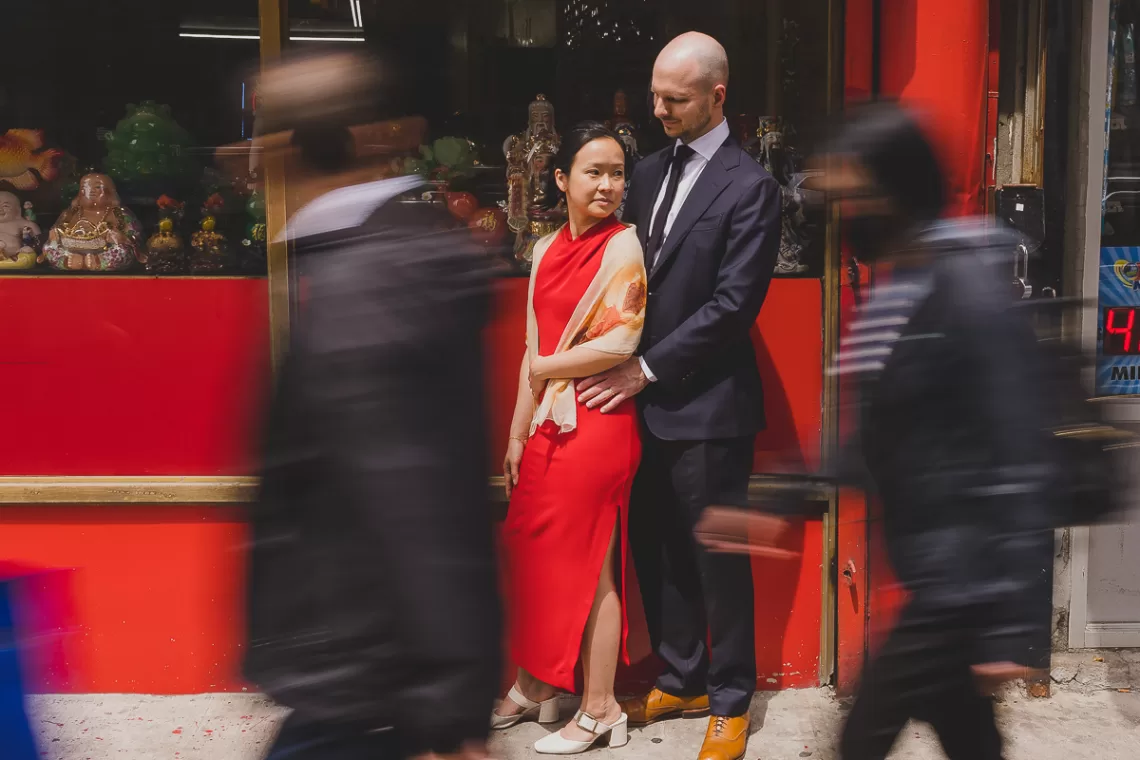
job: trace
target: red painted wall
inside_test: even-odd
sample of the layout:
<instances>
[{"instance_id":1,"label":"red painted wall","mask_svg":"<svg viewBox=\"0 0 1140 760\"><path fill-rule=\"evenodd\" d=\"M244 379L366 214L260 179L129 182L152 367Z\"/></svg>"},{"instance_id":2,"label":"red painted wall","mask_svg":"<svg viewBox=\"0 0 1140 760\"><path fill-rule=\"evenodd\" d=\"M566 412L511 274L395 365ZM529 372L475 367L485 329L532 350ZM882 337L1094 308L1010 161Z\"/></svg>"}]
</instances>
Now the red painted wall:
<instances>
[{"instance_id":1,"label":"red painted wall","mask_svg":"<svg viewBox=\"0 0 1140 760\"><path fill-rule=\"evenodd\" d=\"M937 148L950 184L950 215L982 214L985 202L984 183L986 144L987 62L991 0L959 0L950 4L928 0L883 0L880 36L881 95L913 106L924 116L924 123ZM838 547L840 572L837 686L842 694L853 690L868 653L880 642L904 598L886 558L878 509L854 492L845 492L840 499ZM865 99L872 93L871 0L848 0L846 7L845 43L846 103L851 104ZM845 314L853 305L851 291L844 289L841 309ZM855 571L849 584L841 572L849 559Z\"/></svg>"},{"instance_id":2,"label":"red painted wall","mask_svg":"<svg viewBox=\"0 0 1140 760\"><path fill-rule=\"evenodd\" d=\"M43 621L33 627L30 690L49 693L88 692L177 694L240 690L243 685L238 677L244 636L245 525L241 507L197 506L83 506L11 506L0 510L0 557L34 567L60 569L52 583L32 600Z\"/></svg>"},{"instance_id":3,"label":"red painted wall","mask_svg":"<svg viewBox=\"0 0 1140 760\"><path fill-rule=\"evenodd\" d=\"M251 471L258 413L265 388L268 346L264 280L0 279L0 297L13 313L48 313L48 336L41 344L32 336L0 335L1 355L17 357L33 407L12 410L11 440L35 440L5 474L243 474ZM184 693L240 689L246 533L240 506L24 506L0 508L0 558L33 567L61 570L43 594L52 613L43 612L32 660L32 688L38 691ZM776 281L754 332L772 428L758 439L758 460L788 449L809 465L818 461L821 379L821 288L817 280ZM759 679L763 688L799 687L818 683L822 526L817 519L794 529L784 545L804 552L798 561L755 561ZM500 280L497 313L486 335L491 368L492 473L505 442L523 336L524 279ZM631 648L639 662L621 674L625 685L648 682L655 674L635 589L630 598L635 608ZM92 387L128 387L116 401L53 401L52 388L88 385L75 378L103 379Z\"/></svg>"},{"instance_id":4,"label":"red painted wall","mask_svg":"<svg viewBox=\"0 0 1140 760\"><path fill-rule=\"evenodd\" d=\"M234 475L252 472L256 421L268 375L268 311L265 279L162 279L49 276L0 278L0 313L7 315L7 325L0 332L0 360L11 401L4 405L3 427L8 444L0 462L0 475Z\"/></svg>"},{"instance_id":5,"label":"red painted wall","mask_svg":"<svg viewBox=\"0 0 1140 760\"><path fill-rule=\"evenodd\" d=\"M0 308L10 319L0 338L5 383L13 400L4 407L5 452L0 459L0 475L244 475L253 473L259 417L269 376L267 291L265 280L56 277L0 277ZM31 688L41 691L187 693L236 689L242 627L245 528L241 508L210 506L44 506L0 507L0 560L59 571L32 582L32 629Z\"/></svg>"},{"instance_id":6,"label":"red painted wall","mask_svg":"<svg viewBox=\"0 0 1140 760\"><path fill-rule=\"evenodd\" d=\"M882 93L925 111L927 126L940 152L950 183L952 214L981 213L984 209L984 184L987 87L987 62L989 35L990 0L958 0L951 2L924 0L886 0L883 4L881 40Z\"/></svg>"}]
</instances>

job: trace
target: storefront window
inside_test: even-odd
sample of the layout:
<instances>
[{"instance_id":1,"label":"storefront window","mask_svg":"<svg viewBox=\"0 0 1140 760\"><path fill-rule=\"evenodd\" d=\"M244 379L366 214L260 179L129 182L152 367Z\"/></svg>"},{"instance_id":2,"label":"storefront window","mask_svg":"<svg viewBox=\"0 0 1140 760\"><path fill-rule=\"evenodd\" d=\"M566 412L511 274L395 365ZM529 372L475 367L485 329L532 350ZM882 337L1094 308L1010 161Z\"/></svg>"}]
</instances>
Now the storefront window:
<instances>
[{"instance_id":1,"label":"storefront window","mask_svg":"<svg viewBox=\"0 0 1140 760\"><path fill-rule=\"evenodd\" d=\"M0 82L0 274L265 275L264 212L258 177L248 172L248 157L229 168L216 154L251 138L256 105L254 82L259 59L257 0L197 0L185 4L126 0L110 4L72 0L36 0L6 15L6 34L36 50Z\"/></svg>"},{"instance_id":2,"label":"storefront window","mask_svg":"<svg viewBox=\"0 0 1140 760\"><path fill-rule=\"evenodd\" d=\"M1107 87L1105 176L1099 283L1099 311L1097 391L1100 395L1131 395L1140 393L1140 259L1140 83L1137 69L1136 36L1140 29L1140 3L1135 0L1114 0L1111 5L1108 56L1109 62Z\"/></svg>"},{"instance_id":3,"label":"storefront window","mask_svg":"<svg viewBox=\"0 0 1140 760\"><path fill-rule=\"evenodd\" d=\"M533 241L562 222L560 215L533 211L534 178L557 145L560 132L583 120L603 121L622 132L634 157L647 155L668 143L653 115L649 92L652 65L658 52L672 36L693 29L711 34L725 44L732 68L727 113L733 131L757 160L766 163L787 188L784 245L778 275L819 276L822 271L824 227L799 204L803 157L816 147L827 124L829 88L829 1L749 3L725 0L426 0L415 2L382 2L374 0L292 0L288 5L291 46L333 44L314 41L315 35L336 33L381 56L391 73L393 116L423 116L429 126L418 153L392 166L392 172L421 172L433 182L434 191L409 195L407 203L435 202L444 207L499 259L505 271L526 272Z\"/></svg>"}]
</instances>

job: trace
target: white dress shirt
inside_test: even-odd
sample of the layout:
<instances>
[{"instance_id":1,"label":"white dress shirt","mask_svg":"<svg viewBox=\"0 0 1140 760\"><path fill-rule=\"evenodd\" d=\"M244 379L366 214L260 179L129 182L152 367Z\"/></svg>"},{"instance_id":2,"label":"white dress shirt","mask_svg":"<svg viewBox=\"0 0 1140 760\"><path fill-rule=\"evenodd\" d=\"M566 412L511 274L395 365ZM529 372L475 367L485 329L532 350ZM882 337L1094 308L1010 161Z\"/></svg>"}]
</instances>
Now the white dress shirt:
<instances>
[{"instance_id":1,"label":"white dress shirt","mask_svg":"<svg viewBox=\"0 0 1140 760\"><path fill-rule=\"evenodd\" d=\"M662 250L678 214L708 163L730 135L730 128L725 119L720 124L709 132L691 142L688 146L694 151L683 167L675 198L666 218L662 245L654 255L654 264ZM663 182L653 208L647 229L653 230L657 214L665 198L668 182ZM674 151L683 143L679 139L674 147Z\"/></svg>"},{"instance_id":2,"label":"white dress shirt","mask_svg":"<svg viewBox=\"0 0 1140 760\"><path fill-rule=\"evenodd\" d=\"M726 119L716 127L687 145L694 151L683 167L675 198L666 218L662 245L654 254L654 265L663 249L678 214L708 163L732 133ZM658 213L665 198L668 182L662 183L647 229L652 230ZM642 357L638 357L644 374L650 382L656 382L656 378ZM673 149L683 143L679 139Z\"/></svg>"}]
</instances>

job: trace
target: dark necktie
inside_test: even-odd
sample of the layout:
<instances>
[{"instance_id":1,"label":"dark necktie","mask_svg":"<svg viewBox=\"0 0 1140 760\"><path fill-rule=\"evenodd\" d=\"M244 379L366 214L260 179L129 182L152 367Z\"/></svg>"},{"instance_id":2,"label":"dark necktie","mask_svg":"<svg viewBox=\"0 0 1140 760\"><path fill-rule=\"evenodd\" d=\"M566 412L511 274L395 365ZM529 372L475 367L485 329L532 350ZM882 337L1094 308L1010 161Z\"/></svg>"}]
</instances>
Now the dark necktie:
<instances>
[{"instance_id":1,"label":"dark necktie","mask_svg":"<svg viewBox=\"0 0 1140 760\"><path fill-rule=\"evenodd\" d=\"M691 147L682 144L677 147L670 162L669 173L664 197L654 219L646 251L648 261L651 267L664 241L667 218L676 199L679 183L683 169L688 160L695 152Z\"/></svg>"}]
</instances>

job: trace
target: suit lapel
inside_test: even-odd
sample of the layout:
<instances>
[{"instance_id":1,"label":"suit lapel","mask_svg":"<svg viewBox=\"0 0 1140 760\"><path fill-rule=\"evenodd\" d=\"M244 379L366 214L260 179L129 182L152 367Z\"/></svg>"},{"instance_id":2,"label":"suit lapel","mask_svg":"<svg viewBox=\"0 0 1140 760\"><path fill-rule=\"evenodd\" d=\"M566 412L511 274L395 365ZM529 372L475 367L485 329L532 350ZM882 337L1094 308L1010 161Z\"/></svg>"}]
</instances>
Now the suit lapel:
<instances>
[{"instance_id":1,"label":"suit lapel","mask_svg":"<svg viewBox=\"0 0 1140 760\"><path fill-rule=\"evenodd\" d=\"M663 269L665 265L676 253L687 234L731 181L729 170L739 165L739 148L733 140L729 139L717 152L701 174L685 201L671 228L660 253L650 273L651 278Z\"/></svg>"}]
</instances>

